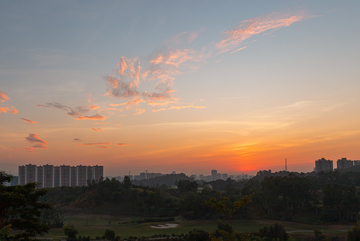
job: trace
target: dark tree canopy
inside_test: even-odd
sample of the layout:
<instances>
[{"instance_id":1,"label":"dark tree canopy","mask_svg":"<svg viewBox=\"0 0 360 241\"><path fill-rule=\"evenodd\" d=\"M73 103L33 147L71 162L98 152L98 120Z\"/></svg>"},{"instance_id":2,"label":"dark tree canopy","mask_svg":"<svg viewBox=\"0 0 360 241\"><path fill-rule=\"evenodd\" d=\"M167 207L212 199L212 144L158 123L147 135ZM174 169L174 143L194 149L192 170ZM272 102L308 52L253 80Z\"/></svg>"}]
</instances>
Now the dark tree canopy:
<instances>
[{"instance_id":1,"label":"dark tree canopy","mask_svg":"<svg viewBox=\"0 0 360 241\"><path fill-rule=\"evenodd\" d=\"M13 231L7 239L8 240L27 240L31 237L35 237L48 232L50 226L41 223L41 216L42 210L51 208L50 204L42 202L39 202L39 198L47 193L45 189L36 189L37 185L36 183L30 183L20 186L5 186L5 182L11 181L12 176L0 171L0 230L10 226Z\"/></svg>"}]
</instances>

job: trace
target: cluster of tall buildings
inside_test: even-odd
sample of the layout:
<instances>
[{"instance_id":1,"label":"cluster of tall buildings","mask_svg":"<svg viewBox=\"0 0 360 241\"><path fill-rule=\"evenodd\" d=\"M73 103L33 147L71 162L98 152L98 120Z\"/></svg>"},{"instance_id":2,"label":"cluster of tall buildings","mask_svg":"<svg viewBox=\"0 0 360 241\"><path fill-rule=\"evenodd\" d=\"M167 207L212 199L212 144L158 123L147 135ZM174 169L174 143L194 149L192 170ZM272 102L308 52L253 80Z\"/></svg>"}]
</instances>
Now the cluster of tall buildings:
<instances>
[{"instance_id":1,"label":"cluster of tall buildings","mask_svg":"<svg viewBox=\"0 0 360 241\"><path fill-rule=\"evenodd\" d=\"M104 177L104 170L103 166L81 166L83 165L75 166L62 165L60 166L48 165L38 166L30 164L27 165L19 166L18 173L18 185L24 185L31 182L37 182L40 188L49 188L67 186L75 187L76 186L87 186L88 181L92 182L92 180L98 180L102 177Z\"/></svg>"},{"instance_id":2,"label":"cluster of tall buildings","mask_svg":"<svg viewBox=\"0 0 360 241\"><path fill-rule=\"evenodd\" d=\"M318 172L325 171L332 171L334 170L333 165L333 161L331 160L326 160L325 158L321 158L321 159L315 161L315 166L314 171ZM353 161L351 160L347 160L346 158L342 158L342 159L337 160L337 170L347 169L352 167L355 166L360 166L360 161L358 160Z\"/></svg>"}]
</instances>

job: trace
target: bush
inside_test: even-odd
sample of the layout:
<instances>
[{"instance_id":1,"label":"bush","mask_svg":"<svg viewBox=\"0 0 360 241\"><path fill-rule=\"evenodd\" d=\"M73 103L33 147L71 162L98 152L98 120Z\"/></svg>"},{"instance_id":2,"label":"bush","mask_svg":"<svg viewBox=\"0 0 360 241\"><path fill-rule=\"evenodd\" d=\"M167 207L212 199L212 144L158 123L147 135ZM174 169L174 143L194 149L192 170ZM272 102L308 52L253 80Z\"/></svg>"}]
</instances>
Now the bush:
<instances>
[{"instance_id":1,"label":"bush","mask_svg":"<svg viewBox=\"0 0 360 241\"><path fill-rule=\"evenodd\" d=\"M110 240L114 240L115 238L115 232L112 230L108 230L108 228L105 232L104 237L105 239Z\"/></svg>"},{"instance_id":2,"label":"bush","mask_svg":"<svg viewBox=\"0 0 360 241\"><path fill-rule=\"evenodd\" d=\"M259 230L259 236L264 239L264 238L268 238L270 240L275 239L279 239L279 241L286 241L288 240L288 236L285 229L284 228L281 224L277 223L274 224L269 227L265 226L264 228L260 229Z\"/></svg>"}]
</instances>

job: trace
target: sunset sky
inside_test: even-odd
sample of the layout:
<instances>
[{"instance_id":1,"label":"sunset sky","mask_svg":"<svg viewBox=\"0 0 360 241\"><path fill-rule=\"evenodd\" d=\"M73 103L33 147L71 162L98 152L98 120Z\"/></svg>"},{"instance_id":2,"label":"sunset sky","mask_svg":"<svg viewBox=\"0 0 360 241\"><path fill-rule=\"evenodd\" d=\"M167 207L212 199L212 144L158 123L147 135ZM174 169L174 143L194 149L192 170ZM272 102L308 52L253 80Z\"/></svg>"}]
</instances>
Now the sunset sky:
<instances>
[{"instance_id":1,"label":"sunset sky","mask_svg":"<svg viewBox=\"0 0 360 241\"><path fill-rule=\"evenodd\" d=\"M360 1L149 1L10 1L0 0L0 169L17 175L18 166L30 163L38 165L104 165L105 175L137 174L144 171L168 173L172 171L208 175L213 168L221 173L238 174L244 173L255 174L259 170L283 171L285 157L290 171L313 171L315 160L323 157L335 161L343 157L360 161Z\"/></svg>"}]
</instances>

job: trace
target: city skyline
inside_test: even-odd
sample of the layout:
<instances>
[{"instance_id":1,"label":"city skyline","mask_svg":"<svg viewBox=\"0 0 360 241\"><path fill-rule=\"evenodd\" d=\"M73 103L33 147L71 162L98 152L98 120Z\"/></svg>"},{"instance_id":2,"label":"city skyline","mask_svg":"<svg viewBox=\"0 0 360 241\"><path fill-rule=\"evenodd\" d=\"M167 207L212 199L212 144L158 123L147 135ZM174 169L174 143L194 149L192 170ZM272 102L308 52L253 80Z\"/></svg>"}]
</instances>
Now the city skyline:
<instances>
[{"instance_id":1,"label":"city skyline","mask_svg":"<svg viewBox=\"0 0 360 241\"><path fill-rule=\"evenodd\" d=\"M215 1L145 2L111 1L104 3L96 2L0 1L0 32L0 100L0 170L16 173L18 166L33 163L40 165L103 165L108 176L122 175L150 170L163 173L205 174L211 169L230 174L254 174L260 170L283 171L286 158L288 171L309 172L313 170L315 160L325 157L334 161L346 157L351 160L360 160L360 146L359 77L360 3L355 1L341 2L335 1L219 2Z\"/></svg>"}]
</instances>

